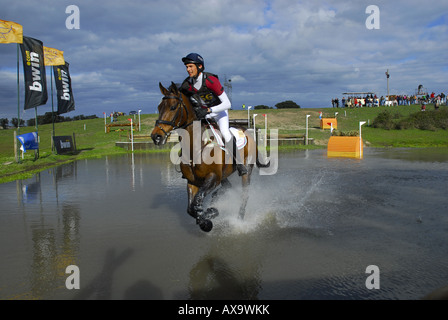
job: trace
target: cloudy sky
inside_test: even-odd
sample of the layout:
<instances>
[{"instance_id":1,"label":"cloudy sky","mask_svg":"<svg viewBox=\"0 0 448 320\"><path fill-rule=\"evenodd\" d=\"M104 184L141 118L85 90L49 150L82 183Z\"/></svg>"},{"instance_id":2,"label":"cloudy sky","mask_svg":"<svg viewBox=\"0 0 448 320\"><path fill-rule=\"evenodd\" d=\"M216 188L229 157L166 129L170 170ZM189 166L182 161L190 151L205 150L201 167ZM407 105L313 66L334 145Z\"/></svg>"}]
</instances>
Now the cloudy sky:
<instances>
[{"instance_id":1,"label":"cloudy sky","mask_svg":"<svg viewBox=\"0 0 448 320\"><path fill-rule=\"evenodd\" d=\"M344 91L372 91L382 96L387 93L386 69L390 74L390 94L412 94L420 84L430 91L448 93L448 2L444 0L371 0L367 1L265 0L198 0L192 1L170 0L100 0L96 1L78 0L0 0L0 19L17 22L23 26L24 35L43 41L44 45L64 51L65 60L69 62L76 110L64 115L71 116L81 114L102 116L104 112L142 110L142 113L154 113L161 97L158 82L168 86L171 81L181 82L187 75L180 58L191 52L198 52L204 57L206 71L218 74L221 80L231 80L233 109L241 109L242 104L273 106L280 101L293 100L304 108L330 107L332 98L341 97ZM0 118L17 117L17 44L0 44ZM80 29L68 29L65 21L71 17L65 10L70 4L79 7ZM24 90L22 74L20 80L21 118L28 119L34 117L34 110L23 111ZM379 10L379 21L370 20L372 12L365 13L368 5L376 5ZM46 105L38 107L38 115L51 111L51 97ZM365 21L376 24L380 29L368 29ZM47 67L47 83L50 88L50 67Z\"/></svg>"}]
</instances>

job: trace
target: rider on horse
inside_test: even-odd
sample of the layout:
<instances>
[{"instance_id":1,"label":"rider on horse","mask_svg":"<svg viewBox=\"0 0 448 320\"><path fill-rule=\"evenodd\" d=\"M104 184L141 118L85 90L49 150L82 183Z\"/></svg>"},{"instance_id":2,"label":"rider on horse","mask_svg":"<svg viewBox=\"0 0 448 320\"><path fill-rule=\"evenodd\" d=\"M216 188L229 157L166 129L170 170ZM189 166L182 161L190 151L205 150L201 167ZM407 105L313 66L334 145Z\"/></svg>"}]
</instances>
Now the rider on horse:
<instances>
[{"instance_id":1,"label":"rider on horse","mask_svg":"<svg viewBox=\"0 0 448 320\"><path fill-rule=\"evenodd\" d=\"M225 141L226 148L231 154L240 176L247 174L247 170L240 158L240 154L236 147L236 139L231 133L229 129L229 120L228 111L231 107L231 103L228 97L219 81L218 76L204 71L204 60L198 53L191 53L182 59L189 75L183 82L180 88L181 92L190 98L197 116L200 120L204 118L214 118Z\"/></svg>"}]
</instances>

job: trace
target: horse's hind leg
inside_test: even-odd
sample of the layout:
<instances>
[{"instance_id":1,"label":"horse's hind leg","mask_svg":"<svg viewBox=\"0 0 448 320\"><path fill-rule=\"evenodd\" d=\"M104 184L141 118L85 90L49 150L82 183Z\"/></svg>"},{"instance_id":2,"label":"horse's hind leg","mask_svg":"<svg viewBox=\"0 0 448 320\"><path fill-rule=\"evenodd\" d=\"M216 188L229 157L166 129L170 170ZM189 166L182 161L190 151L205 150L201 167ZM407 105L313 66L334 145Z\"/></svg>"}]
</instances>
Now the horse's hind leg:
<instances>
[{"instance_id":1,"label":"horse's hind leg","mask_svg":"<svg viewBox=\"0 0 448 320\"><path fill-rule=\"evenodd\" d=\"M211 203L214 204L218 197L231 188L232 185L231 184L228 180L227 178L221 181L221 188L220 188L214 192L213 192L212 196L212 200Z\"/></svg>"},{"instance_id":2,"label":"horse's hind leg","mask_svg":"<svg viewBox=\"0 0 448 320\"><path fill-rule=\"evenodd\" d=\"M245 211L249 195L250 175L251 174L247 174L243 176L242 177L242 202L240 207L239 214L240 219L244 219L245 213Z\"/></svg>"}]
</instances>

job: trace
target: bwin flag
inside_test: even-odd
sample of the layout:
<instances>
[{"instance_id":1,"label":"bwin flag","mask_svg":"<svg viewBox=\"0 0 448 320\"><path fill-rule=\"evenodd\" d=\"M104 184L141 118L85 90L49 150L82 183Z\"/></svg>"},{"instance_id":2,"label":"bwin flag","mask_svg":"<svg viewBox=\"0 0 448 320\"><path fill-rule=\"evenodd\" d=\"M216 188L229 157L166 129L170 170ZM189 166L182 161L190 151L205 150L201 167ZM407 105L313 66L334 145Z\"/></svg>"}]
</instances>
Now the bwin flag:
<instances>
[{"instance_id":1,"label":"bwin flag","mask_svg":"<svg viewBox=\"0 0 448 320\"><path fill-rule=\"evenodd\" d=\"M25 81L25 103L24 110L46 104L48 97L46 85L46 74L44 62L43 43L39 40L23 36L23 44L20 44L23 61L23 65Z\"/></svg>"},{"instance_id":2,"label":"bwin flag","mask_svg":"<svg viewBox=\"0 0 448 320\"><path fill-rule=\"evenodd\" d=\"M23 28L21 25L11 21L0 20L0 43L22 43L23 41Z\"/></svg>"},{"instance_id":3,"label":"bwin flag","mask_svg":"<svg viewBox=\"0 0 448 320\"><path fill-rule=\"evenodd\" d=\"M55 66L53 68L54 75L56 86L57 91L58 109L57 114L61 114L69 112L74 110L75 108L74 100L72 91L71 86L71 79L69 73L69 63L65 62L65 65Z\"/></svg>"},{"instance_id":4,"label":"bwin flag","mask_svg":"<svg viewBox=\"0 0 448 320\"><path fill-rule=\"evenodd\" d=\"M62 51L52 48L44 46L43 48L44 50L44 62L46 66L53 66L64 65L65 62L63 54L63 51Z\"/></svg>"}]
</instances>

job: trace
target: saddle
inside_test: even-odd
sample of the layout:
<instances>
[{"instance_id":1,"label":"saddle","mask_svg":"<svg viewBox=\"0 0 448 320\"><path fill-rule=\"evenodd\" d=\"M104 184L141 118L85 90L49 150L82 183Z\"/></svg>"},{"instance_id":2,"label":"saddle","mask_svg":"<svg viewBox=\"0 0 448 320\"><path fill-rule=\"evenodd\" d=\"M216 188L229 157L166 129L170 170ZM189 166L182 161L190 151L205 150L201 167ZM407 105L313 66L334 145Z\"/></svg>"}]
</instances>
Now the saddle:
<instances>
[{"instance_id":1,"label":"saddle","mask_svg":"<svg viewBox=\"0 0 448 320\"><path fill-rule=\"evenodd\" d=\"M208 145L213 146L217 146L221 148L221 149L225 151L225 143L222 137L221 133L215 120L213 119L204 119L203 122L205 125L204 143L207 147ZM230 127L229 129L231 133L236 139L236 146L238 150L242 149L246 146L247 142L247 138L243 130L238 128Z\"/></svg>"}]
</instances>

